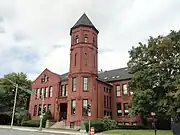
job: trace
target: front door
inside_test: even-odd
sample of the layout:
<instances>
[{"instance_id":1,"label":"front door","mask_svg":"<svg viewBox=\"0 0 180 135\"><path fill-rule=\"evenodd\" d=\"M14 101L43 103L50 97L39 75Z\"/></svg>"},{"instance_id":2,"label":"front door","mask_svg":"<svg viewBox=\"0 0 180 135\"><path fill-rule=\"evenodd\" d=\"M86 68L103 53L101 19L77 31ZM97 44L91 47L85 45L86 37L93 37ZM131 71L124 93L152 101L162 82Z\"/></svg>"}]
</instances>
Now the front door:
<instances>
[{"instance_id":1,"label":"front door","mask_svg":"<svg viewBox=\"0 0 180 135\"><path fill-rule=\"evenodd\" d=\"M59 119L60 117L59 121L66 120L67 118L67 103L60 103L60 113L59 111L60 115L59 113L60 116Z\"/></svg>"}]
</instances>

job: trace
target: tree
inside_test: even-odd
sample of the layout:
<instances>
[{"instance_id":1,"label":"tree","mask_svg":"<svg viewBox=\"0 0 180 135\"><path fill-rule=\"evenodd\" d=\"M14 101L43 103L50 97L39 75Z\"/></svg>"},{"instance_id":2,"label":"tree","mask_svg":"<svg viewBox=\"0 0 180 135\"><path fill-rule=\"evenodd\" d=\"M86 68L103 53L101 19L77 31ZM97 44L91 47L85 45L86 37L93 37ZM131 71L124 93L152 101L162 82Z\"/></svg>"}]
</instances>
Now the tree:
<instances>
[{"instance_id":1,"label":"tree","mask_svg":"<svg viewBox=\"0 0 180 135\"><path fill-rule=\"evenodd\" d=\"M21 87L25 89L30 89L31 85L31 81L27 79L27 78L26 74L22 73L11 73L4 75L4 77L0 79L0 112L11 112L12 114L13 105L14 103L15 87L12 83L8 81L8 79L11 80L16 83ZM28 101L30 96L31 95L24 90L20 89L18 89L17 101L16 106L16 110L26 111L28 108ZM15 114L15 116L19 116L19 114Z\"/></svg>"},{"instance_id":2,"label":"tree","mask_svg":"<svg viewBox=\"0 0 180 135\"><path fill-rule=\"evenodd\" d=\"M139 43L139 46L133 48L129 51L130 59L128 63L128 67L130 68L133 75L132 79L130 83L130 86L134 93L132 100L132 111L134 115L141 113L145 118L152 112L156 112L157 116L162 117L168 118L172 117L174 120L179 121L180 119L180 84L180 31L176 32L177 31L171 31L168 35L164 36L159 36L156 38L150 37L147 44Z\"/></svg>"}]
</instances>

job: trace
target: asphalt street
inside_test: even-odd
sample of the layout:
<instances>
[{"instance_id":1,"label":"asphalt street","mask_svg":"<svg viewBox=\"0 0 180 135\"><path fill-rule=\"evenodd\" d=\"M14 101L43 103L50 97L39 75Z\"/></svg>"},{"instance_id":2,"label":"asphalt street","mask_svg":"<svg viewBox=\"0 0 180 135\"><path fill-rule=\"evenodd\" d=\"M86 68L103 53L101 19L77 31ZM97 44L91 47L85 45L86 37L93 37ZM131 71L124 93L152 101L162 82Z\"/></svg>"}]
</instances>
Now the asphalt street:
<instances>
[{"instance_id":1,"label":"asphalt street","mask_svg":"<svg viewBox=\"0 0 180 135\"><path fill-rule=\"evenodd\" d=\"M0 129L0 135L63 135L65 134L60 134L46 133L37 132L31 131L21 131L17 130L5 129Z\"/></svg>"}]
</instances>

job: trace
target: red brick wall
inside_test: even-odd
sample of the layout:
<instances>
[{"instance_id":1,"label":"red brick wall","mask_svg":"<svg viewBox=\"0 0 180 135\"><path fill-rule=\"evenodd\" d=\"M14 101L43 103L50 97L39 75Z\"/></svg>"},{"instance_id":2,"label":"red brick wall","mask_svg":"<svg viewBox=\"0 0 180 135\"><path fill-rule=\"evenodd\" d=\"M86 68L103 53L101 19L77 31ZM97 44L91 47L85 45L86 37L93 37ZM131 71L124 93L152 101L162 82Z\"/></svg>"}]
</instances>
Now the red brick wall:
<instances>
[{"instance_id":1,"label":"red brick wall","mask_svg":"<svg viewBox=\"0 0 180 135\"><path fill-rule=\"evenodd\" d=\"M51 104L51 112L54 118L55 116L55 104L59 89L60 80L59 76L58 76L51 72L47 69L45 69L39 76L36 80L32 82L32 89L36 91L39 88L44 88L52 86L53 88L53 92L52 97L45 98L44 103L45 105L50 104ZM33 116L34 108L35 105L42 104L42 99L36 99L36 94L32 94L34 95L31 95L30 101L29 112L31 116L32 119L39 119L39 116ZM46 75L49 77L49 81L47 82L41 83L41 78L43 78L45 74Z\"/></svg>"}]
</instances>

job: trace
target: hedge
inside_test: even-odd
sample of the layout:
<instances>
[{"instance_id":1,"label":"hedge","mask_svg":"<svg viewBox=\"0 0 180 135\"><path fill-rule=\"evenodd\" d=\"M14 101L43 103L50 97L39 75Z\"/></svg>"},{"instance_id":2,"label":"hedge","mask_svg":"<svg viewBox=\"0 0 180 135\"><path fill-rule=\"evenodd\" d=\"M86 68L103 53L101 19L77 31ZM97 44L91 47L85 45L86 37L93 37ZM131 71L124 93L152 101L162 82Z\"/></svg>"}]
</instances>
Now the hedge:
<instances>
[{"instance_id":1,"label":"hedge","mask_svg":"<svg viewBox=\"0 0 180 135\"><path fill-rule=\"evenodd\" d=\"M40 120L27 120L29 121L24 121L22 124L22 126L31 127L39 127L40 125ZM46 121L43 120L42 125L42 127L45 127Z\"/></svg>"},{"instance_id":2,"label":"hedge","mask_svg":"<svg viewBox=\"0 0 180 135\"><path fill-rule=\"evenodd\" d=\"M90 125L92 128L93 126L95 130L95 134L96 133L100 132L105 131L105 126L103 122L99 120L91 120ZM89 124L87 120L84 124L86 129L86 132L90 131L89 130Z\"/></svg>"}]
</instances>

